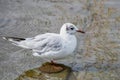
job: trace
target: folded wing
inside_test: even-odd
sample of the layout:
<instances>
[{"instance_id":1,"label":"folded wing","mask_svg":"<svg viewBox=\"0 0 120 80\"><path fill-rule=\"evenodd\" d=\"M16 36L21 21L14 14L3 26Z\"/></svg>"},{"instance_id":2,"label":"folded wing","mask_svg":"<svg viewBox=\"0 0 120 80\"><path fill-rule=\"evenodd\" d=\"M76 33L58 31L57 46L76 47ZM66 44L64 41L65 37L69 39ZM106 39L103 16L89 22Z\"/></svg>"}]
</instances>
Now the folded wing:
<instances>
[{"instance_id":1,"label":"folded wing","mask_svg":"<svg viewBox=\"0 0 120 80\"><path fill-rule=\"evenodd\" d=\"M19 45L19 46L30 49L33 49L33 51L40 54L45 53L50 51L54 51L52 52L61 50L62 46L62 41L60 36L56 34L51 33L47 33L45 34L39 35L35 37L31 38L26 38L26 40L20 42Z\"/></svg>"}]
</instances>

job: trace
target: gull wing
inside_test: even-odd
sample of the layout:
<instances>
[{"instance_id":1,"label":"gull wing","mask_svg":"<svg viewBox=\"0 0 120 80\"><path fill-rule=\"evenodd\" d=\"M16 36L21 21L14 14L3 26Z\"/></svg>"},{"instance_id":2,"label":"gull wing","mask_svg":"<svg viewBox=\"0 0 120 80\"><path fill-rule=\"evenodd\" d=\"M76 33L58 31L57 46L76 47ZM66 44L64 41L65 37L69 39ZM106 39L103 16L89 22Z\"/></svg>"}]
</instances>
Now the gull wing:
<instances>
[{"instance_id":1,"label":"gull wing","mask_svg":"<svg viewBox=\"0 0 120 80\"><path fill-rule=\"evenodd\" d=\"M62 42L61 38L58 34L50 33L45 33L47 34L38 35L32 38L26 38L26 40L25 41L21 41L21 42L20 46L23 47L30 48L28 49L33 49L33 51L41 54L46 52L53 51L57 51L61 50L62 46Z\"/></svg>"}]
</instances>

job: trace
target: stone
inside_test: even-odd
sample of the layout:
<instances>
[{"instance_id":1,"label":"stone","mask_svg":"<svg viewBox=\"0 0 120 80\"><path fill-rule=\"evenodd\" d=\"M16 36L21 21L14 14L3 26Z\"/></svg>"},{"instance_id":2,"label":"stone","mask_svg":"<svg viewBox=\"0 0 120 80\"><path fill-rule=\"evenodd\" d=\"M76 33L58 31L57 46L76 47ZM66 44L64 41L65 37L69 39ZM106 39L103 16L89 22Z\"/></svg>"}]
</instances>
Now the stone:
<instances>
[{"instance_id":1,"label":"stone","mask_svg":"<svg viewBox=\"0 0 120 80\"><path fill-rule=\"evenodd\" d=\"M62 64L56 64L46 63L44 64L40 67L32 69L26 71L17 78L14 80L76 80L74 74L72 72L71 68Z\"/></svg>"}]
</instances>

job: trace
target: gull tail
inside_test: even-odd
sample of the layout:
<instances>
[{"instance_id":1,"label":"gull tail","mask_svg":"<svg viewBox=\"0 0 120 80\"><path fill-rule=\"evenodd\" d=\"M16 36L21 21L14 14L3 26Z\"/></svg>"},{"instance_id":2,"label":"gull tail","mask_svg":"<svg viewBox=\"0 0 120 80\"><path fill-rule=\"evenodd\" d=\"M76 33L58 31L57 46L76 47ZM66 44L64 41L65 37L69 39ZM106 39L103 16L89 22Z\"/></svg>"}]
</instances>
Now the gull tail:
<instances>
[{"instance_id":1,"label":"gull tail","mask_svg":"<svg viewBox=\"0 0 120 80\"><path fill-rule=\"evenodd\" d=\"M11 43L17 46L19 46L20 42L26 40L23 38L12 37L8 37L2 36L3 39L13 42Z\"/></svg>"},{"instance_id":2,"label":"gull tail","mask_svg":"<svg viewBox=\"0 0 120 80\"><path fill-rule=\"evenodd\" d=\"M28 46L21 42L23 42L27 39L23 38L14 37L10 37L2 36L2 38L11 42L13 43L11 44L13 44L20 47L28 49L30 49L29 46Z\"/></svg>"},{"instance_id":3,"label":"gull tail","mask_svg":"<svg viewBox=\"0 0 120 80\"><path fill-rule=\"evenodd\" d=\"M9 41L14 42L18 42L26 40L23 38L11 37L7 37L3 36L2 38Z\"/></svg>"}]
</instances>

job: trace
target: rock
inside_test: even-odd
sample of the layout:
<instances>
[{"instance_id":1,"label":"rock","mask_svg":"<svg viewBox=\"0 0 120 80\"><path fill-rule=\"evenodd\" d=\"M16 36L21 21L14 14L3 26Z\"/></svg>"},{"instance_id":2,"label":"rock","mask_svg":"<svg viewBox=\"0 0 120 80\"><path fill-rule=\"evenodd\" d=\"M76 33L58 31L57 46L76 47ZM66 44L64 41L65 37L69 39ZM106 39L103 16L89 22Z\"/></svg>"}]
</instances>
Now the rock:
<instances>
[{"instance_id":1,"label":"rock","mask_svg":"<svg viewBox=\"0 0 120 80\"><path fill-rule=\"evenodd\" d=\"M74 75L71 70L71 68L62 64L56 64L46 63L44 64L40 67L36 68L26 71L17 78L14 80L76 80Z\"/></svg>"},{"instance_id":2,"label":"rock","mask_svg":"<svg viewBox=\"0 0 120 80\"><path fill-rule=\"evenodd\" d=\"M44 63L40 68L40 71L46 73L55 73L63 71L65 68L71 68L69 67L68 67L62 64L52 63L46 62L48 63Z\"/></svg>"}]
</instances>

